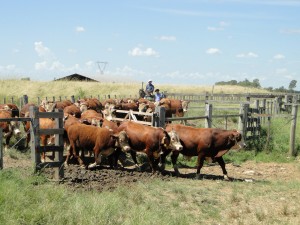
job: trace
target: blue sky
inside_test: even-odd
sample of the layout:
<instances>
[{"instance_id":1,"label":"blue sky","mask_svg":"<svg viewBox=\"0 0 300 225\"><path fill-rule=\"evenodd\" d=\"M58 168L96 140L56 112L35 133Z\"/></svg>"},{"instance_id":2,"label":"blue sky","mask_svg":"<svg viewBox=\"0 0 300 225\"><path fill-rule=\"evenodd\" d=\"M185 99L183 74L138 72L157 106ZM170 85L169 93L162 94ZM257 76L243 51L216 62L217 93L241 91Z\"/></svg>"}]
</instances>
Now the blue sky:
<instances>
[{"instance_id":1,"label":"blue sky","mask_svg":"<svg viewBox=\"0 0 300 225\"><path fill-rule=\"evenodd\" d=\"M146 81L151 78L155 84L179 84L212 85L216 82L234 80L240 81L258 79L263 87L288 87L291 80L298 80L296 90L300 90L300 0L146 0L118 0L101 1L57 0L33 1L0 0L0 23L1 27L0 44L0 79L29 77L33 80L47 81L75 73L81 74L99 80L111 79L117 81ZM106 66L103 74L98 70Z\"/></svg>"}]
</instances>

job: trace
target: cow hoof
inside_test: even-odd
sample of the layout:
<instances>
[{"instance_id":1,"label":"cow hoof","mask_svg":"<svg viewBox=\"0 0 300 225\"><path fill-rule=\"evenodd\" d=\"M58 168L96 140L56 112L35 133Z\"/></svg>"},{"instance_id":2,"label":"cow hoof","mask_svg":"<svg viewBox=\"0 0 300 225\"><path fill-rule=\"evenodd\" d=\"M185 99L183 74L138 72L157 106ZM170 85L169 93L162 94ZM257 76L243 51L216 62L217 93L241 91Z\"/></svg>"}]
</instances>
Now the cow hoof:
<instances>
[{"instance_id":1,"label":"cow hoof","mask_svg":"<svg viewBox=\"0 0 300 225\"><path fill-rule=\"evenodd\" d=\"M197 180L201 180L203 178L200 174L196 174L195 179Z\"/></svg>"},{"instance_id":2,"label":"cow hoof","mask_svg":"<svg viewBox=\"0 0 300 225\"><path fill-rule=\"evenodd\" d=\"M84 165L80 165L81 170L82 169L86 169L86 166Z\"/></svg>"},{"instance_id":3,"label":"cow hoof","mask_svg":"<svg viewBox=\"0 0 300 225\"><path fill-rule=\"evenodd\" d=\"M160 163L159 162L158 167L160 171L164 171L165 169L165 164L164 163Z\"/></svg>"},{"instance_id":4,"label":"cow hoof","mask_svg":"<svg viewBox=\"0 0 300 225\"><path fill-rule=\"evenodd\" d=\"M230 181L231 179L226 175L224 175L224 180L226 181Z\"/></svg>"},{"instance_id":5,"label":"cow hoof","mask_svg":"<svg viewBox=\"0 0 300 225\"><path fill-rule=\"evenodd\" d=\"M89 169L91 169L96 168L97 164L95 163L93 163L89 165L88 168Z\"/></svg>"},{"instance_id":6,"label":"cow hoof","mask_svg":"<svg viewBox=\"0 0 300 225\"><path fill-rule=\"evenodd\" d=\"M135 170L139 172L143 172L142 171L141 165L140 167L138 164L135 164Z\"/></svg>"}]
</instances>

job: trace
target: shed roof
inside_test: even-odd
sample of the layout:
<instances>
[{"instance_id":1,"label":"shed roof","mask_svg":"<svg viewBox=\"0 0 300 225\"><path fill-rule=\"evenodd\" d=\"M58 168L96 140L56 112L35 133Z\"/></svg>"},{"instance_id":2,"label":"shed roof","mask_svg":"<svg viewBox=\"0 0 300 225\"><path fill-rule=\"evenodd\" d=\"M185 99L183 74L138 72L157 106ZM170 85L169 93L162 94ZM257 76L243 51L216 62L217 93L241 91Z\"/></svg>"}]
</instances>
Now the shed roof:
<instances>
[{"instance_id":1,"label":"shed roof","mask_svg":"<svg viewBox=\"0 0 300 225\"><path fill-rule=\"evenodd\" d=\"M85 76L75 73L70 75L60 78L53 80L56 81L67 81L65 80L70 81L85 81L96 82L100 82L98 81Z\"/></svg>"}]
</instances>

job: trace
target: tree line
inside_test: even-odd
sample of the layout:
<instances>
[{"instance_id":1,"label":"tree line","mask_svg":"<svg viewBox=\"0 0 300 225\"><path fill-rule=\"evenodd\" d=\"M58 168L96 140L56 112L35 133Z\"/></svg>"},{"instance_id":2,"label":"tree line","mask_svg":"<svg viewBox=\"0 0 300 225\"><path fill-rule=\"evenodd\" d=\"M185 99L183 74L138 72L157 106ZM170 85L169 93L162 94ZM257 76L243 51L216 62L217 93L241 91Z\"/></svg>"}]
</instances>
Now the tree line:
<instances>
[{"instance_id":1,"label":"tree line","mask_svg":"<svg viewBox=\"0 0 300 225\"><path fill-rule=\"evenodd\" d=\"M235 80L225 81L216 82L215 85L236 85L245 87L262 88L260 84L260 83L259 79L253 79L253 81L248 81L250 80L246 79L243 81L239 81ZM278 88L268 87L263 89L265 89L271 92L283 92L292 93L297 91L293 90L296 88L297 82L296 80L291 80L289 84L288 88L286 88L283 86L282 86Z\"/></svg>"}]
</instances>

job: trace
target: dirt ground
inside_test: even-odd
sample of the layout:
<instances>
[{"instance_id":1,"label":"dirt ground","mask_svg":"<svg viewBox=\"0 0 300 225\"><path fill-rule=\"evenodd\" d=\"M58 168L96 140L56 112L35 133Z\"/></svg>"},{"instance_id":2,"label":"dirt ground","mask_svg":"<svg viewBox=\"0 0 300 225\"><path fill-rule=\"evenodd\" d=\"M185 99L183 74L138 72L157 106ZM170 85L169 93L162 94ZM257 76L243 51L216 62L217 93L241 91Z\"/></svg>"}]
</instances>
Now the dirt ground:
<instances>
[{"instance_id":1,"label":"dirt ground","mask_svg":"<svg viewBox=\"0 0 300 225\"><path fill-rule=\"evenodd\" d=\"M64 168L64 178L59 183L72 189L85 191L94 190L101 191L112 190L121 185L129 187L138 181L150 181L154 178L158 178L163 180L178 179L194 179L196 170L196 168L178 168L181 173L180 177L176 177L173 172L173 169L167 169L164 173L152 174L145 163L142 167L142 171L138 171L134 166L127 166L116 169L111 169L106 165L100 166L96 169L90 170L80 168L77 164L70 164L69 166ZM300 166L299 161L295 163L257 163L249 161L240 165L226 164L226 167L228 174L232 181L239 181L248 182L280 180L285 181L295 180L300 180ZM221 168L218 164L213 164L211 165L206 165L202 168L201 173L204 179L219 180L223 179ZM9 168L28 168L32 166L31 160L27 159L15 159L8 156L4 156L4 169ZM53 169L48 169L44 171L50 180L53 180Z\"/></svg>"}]
</instances>

